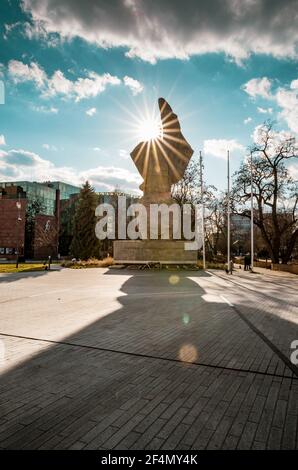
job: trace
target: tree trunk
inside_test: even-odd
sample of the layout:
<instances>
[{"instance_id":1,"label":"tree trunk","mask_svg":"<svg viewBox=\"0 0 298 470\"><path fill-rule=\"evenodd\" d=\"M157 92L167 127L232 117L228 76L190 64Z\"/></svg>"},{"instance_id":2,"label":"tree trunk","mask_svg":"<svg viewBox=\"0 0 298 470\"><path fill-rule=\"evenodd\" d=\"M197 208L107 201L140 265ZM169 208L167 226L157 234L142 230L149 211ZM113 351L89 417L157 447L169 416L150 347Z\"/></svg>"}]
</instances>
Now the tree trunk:
<instances>
[{"instance_id":1,"label":"tree trunk","mask_svg":"<svg viewBox=\"0 0 298 470\"><path fill-rule=\"evenodd\" d=\"M295 245L298 240L298 228L292 235L288 243L287 248L285 252L282 257L282 263L287 264L289 261Z\"/></svg>"}]
</instances>

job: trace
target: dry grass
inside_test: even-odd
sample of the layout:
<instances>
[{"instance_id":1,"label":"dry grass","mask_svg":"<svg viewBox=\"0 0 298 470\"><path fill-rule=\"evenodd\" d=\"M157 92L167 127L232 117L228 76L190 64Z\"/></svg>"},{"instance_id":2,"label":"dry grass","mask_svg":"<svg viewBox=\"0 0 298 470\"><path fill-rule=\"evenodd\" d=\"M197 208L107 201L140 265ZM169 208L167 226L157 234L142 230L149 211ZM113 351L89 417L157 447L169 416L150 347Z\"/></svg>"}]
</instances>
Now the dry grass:
<instances>
[{"instance_id":1,"label":"dry grass","mask_svg":"<svg viewBox=\"0 0 298 470\"><path fill-rule=\"evenodd\" d=\"M113 264L113 257L108 257L101 260L95 258L91 258L87 260L83 261L84 260L76 261L64 261L62 264L63 267L74 269L98 268L108 267ZM216 262L206 262L206 268L209 269L221 269L221 270L225 269L225 264ZM177 266L169 265L163 268L173 270L177 269ZM196 268L203 269L202 261L198 261ZM140 269L140 266L133 265L129 268L136 269ZM180 267L180 269L191 269L187 264L185 267Z\"/></svg>"},{"instance_id":2,"label":"dry grass","mask_svg":"<svg viewBox=\"0 0 298 470\"><path fill-rule=\"evenodd\" d=\"M0 264L0 273L11 273L24 272L37 271L41 271L45 269L44 264L39 263L31 264L24 263L20 263L18 268L15 267L15 264Z\"/></svg>"},{"instance_id":3,"label":"dry grass","mask_svg":"<svg viewBox=\"0 0 298 470\"><path fill-rule=\"evenodd\" d=\"M87 260L73 261L66 261L62 263L62 266L67 268L76 269L97 268L102 268L111 266L113 263L113 259L112 257L108 257L101 260L95 258L91 258Z\"/></svg>"},{"instance_id":4,"label":"dry grass","mask_svg":"<svg viewBox=\"0 0 298 470\"><path fill-rule=\"evenodd\" d=\"M225 268L225 263L214 262L210 261L206 261L206 269L219 269L224 270ZM199 262L198 260L197 266L201 269L203 269L203 264L201 260Z\"/></svg>"}]
</instances>

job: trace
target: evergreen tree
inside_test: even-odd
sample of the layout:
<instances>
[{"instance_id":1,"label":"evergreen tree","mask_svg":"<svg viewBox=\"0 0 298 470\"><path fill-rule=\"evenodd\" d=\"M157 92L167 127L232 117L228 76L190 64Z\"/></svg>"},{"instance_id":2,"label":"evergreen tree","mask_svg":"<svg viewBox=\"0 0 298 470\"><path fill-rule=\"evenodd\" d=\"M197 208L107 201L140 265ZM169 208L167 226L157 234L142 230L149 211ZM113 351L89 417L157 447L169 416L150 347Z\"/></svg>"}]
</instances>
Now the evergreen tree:
<instances>
[{"instance_id":1,"label":"evergreen tree","mask_svg":"<svg viewBox=\"0 0 298 470\"><path fill-rule=\"evenodd\" d=\"M92 257L99 257L100 243L95 234L96 217L95 216L95 209L98 203L98 196L87 180L81 189L75 213L73 227L73 237L70 249L71 254L78 258L85 260Z\"/></svg>"},{"instance_id":2,"label":"evergreen tree","mask_svg":"<svg viewBox=\"0 0 298 470\"><path fill-rule=\"evenodd\" d=\"M45 213L45 207L42 201L38 198L27 205L26 213L25 234L25 256L31 259L34 255L34 243L35 225L35 221L36 215L41 213Z\"/></svg>"}]
</instances>

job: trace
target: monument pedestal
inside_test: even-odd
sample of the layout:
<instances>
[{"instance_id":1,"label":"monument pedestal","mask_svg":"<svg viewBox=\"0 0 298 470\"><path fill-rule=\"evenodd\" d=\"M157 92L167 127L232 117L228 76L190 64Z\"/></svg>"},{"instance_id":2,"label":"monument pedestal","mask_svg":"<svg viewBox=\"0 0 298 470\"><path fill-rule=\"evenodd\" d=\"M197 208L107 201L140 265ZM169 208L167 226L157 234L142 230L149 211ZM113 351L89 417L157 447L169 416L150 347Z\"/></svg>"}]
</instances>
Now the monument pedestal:
<instances>
[{"instance_id":1,"label":"monument pedestal","mask_svg":"<svg viewBox=\"0 0 298 470\"><path fill-rule=\"evenodd\" d=\"M114 256L114 263L119 264L146 264L150 263L171 264L197 264L197 250L185 250L185 242L180 240L158 240L119 240L113 242Z\"/></svg>"}]
</instances>

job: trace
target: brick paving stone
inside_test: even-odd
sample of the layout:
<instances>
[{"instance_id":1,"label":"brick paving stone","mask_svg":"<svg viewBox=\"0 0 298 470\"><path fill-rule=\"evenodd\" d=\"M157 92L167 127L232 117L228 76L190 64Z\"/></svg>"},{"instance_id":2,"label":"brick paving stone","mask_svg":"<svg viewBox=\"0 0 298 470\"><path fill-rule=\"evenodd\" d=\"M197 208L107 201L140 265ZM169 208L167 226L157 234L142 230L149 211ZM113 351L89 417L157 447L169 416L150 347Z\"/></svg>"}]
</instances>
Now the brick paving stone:
<instances>
[{"instance_id":1,"label":"brick paving stone","mask_svg":"<svg viewBox=\"0 0 298 470\"><path fill-rule=\"evenodd\" d=\"M271 450L275 450L280 449L282 436L282 430L278 428L272 427L271 428L269 436L267 448Z\"/></svg>"},{"instance_id":2,"label":"brick paving stone","mask_svg":"<svg viewBox=\"0 0 298 470\"><path fill-rule=\"evenodd\" d=\"M162 447L162 449L173 450L177 448L180 448L179 444L180 442L183 438L186 432L189 428L189 426L180 423L170 435L166 440Z\"/></svg>"},{"instance_id":3,"label":"brick paving stone","mask_svg":"<svg viewBox=\"0 0 298 470\"><path fill-rule=\"evenodd\" d=\"M130 431L125 438L119 443L118 448L119 449L123 450L127 450L134 446L135 442L140 438L140 433L134 431Z\"/></svg>"},{"instance_id":4,"label":"brick paving stone","mask_svg":"<svg viewBox=\"0 0 298 470\"><path fill-rule=\"evenodd\" d=\"M250 449L256 432L257 426L257 424L253 422L247 421L243 429L243 431L241 437L237 446L237 449L246 450Z\"/></svg>"},{"instance_id":5,"label":"brick paving stone","mask_svg":"<svg viewBox=\"0 0 298 470\"><path fill-rule=\"evenodd\" d=\"M166 425L166 420L159 418L154 421L154 422L140 437L136 442L134 446L135 449L141 449L146 448L149 443L154 439L156 438L163 442L167 436L167 434L166 433L166 437L159 436L158 434L161 429Z\"/></svg>"},{"instance_id":6,"label":"brick paving stone","mask_svg":"<svg viewBox=\"0 0 298 470\"><path fill-rule=\"evenodd\" d=\"M239 437L228 435L225 439L223 443L222 448L224 450L232 450L236 449L239 441Z\"/></svg>"},{"instance_id":7,"label":"brick paving stone","mask_svg":"<svg viewBox=\"0 0 298 470\"><path fill-rule=\"evenodd\" d=\"M208 443L210 440L212 435L214 435L214 430L203 428L203 429L199 434L194 442L192 446L192 450L193 449L203 450L207 448Z\"/></svg>"},{"instance_id":8,"label":"brick paving stone","mask_svg":"<svg viewBox=\"0 0 298 470\"><path fill-rule=\"evenodd\" d=\"M258 423L262 414L264 406L266 401L265 397L261 396L257 396L255 400L249 415L249 420L252 422Z\"/></svg>"},{"instance_id":9,"label":"brick paving stone","mask_svg":"<svg viewBox=\"0 0 298 470\"><path fill-rule=\"evenodd\" d=\"M228 417L224 417L221 421L213 435L208 444L207 449L221 449L224 441L226 437L227 436L232 423L232 419Z\"/></svg>"},{"instance_id":10,"label":"brick paving stone","mask_svg":"<svg viewBox=\"0 0 298 470\"><path fill-rule=\"evenodd\" d=\"M0 449L7 449L206 449L263 449L297 449L298 380L284 362L238 314L232 307L224 303L206 302L204 294L226 298L285 355L289 357L289 343L298 337L297 320L297 300L294 293L298 286L297 279L272 281L267 275L246 277L242 274L233 276L233 282L220 272L221 278L202 272L179 272L179 282L174 287L169 281L170 272L135 272L124 270L111 272L100 270L64 270L33 278L23 275L10 282L0 276L0 303L5 299L5 307L0 314L0 338L5 344L5 359L1 371L0 404ZM195 364L188 363L187 351L195 351ZM183 313L188 313L189 324L183 322Z\"/></svg>"},{"instance_id":11,"label":"brick paving stone","mask_svg":"<svg viewBox=\"0 0 298 470\"><path fill-rule=\"evenodd\" d=\"M297 430L298 424L297 417L293 415L289 414L287 414L285 421L284 432L282 438L281 448L283 449L292 450L290 449L295 449L296 441Z\"/></svg>"},{"instance_id":12,"label":"brick paving stone","mask_svg":"<svg viewBox=\"0 0 298 470\"><path fill-rule=\"evenodd\" d=\"M258 441L254 441L252 446L252 450L265 450L266 448L266 443Z\"/></svg>"}]
</instances>

